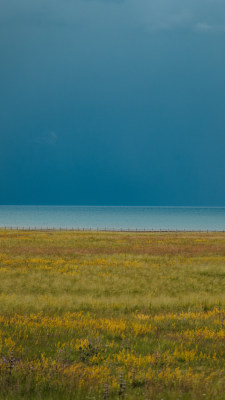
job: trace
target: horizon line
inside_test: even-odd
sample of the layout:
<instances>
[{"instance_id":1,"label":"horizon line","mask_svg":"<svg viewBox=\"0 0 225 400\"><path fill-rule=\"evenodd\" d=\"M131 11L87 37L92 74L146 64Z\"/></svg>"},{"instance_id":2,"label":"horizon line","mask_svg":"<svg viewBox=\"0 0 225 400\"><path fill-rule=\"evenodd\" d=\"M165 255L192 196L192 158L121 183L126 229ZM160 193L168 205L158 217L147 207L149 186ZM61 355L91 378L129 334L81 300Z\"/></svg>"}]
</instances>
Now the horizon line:
<instances>
[{"instance_id":1,"label":"horizon line","mask_svg":"<svg viewBox=\"0 0 225 400\"><path fill-rule=\"evenodd\" d=\"M78 204L80 205L66 204L0 204L0 207L82 207L103 208L108 208L112 207L117 208L165 208L225 208L225 204L224 206L189 206L185 205L183 206L171 205L173 206L166 205L162 206L158 205L157 206L147 205L86 205Z\"/></svg>"}]
</instances>

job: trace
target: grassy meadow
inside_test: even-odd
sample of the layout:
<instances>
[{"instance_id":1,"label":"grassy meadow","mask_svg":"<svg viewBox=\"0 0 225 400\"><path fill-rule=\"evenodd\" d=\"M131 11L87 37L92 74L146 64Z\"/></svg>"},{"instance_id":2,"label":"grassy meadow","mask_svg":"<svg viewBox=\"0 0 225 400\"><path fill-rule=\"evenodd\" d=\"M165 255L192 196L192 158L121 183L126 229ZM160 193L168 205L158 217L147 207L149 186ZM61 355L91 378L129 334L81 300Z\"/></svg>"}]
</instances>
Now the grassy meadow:
<instances>
[{"instance_id":1,"label":"grassy meadow","mask_svg":"<svg viewBox=\"0 0 225 400\"><path fill-rule=\"evenodd\" d=\"M166 400L225 399L225 233L129 233L49 231L15 231L0 230L0 399L49 399L104 400L115 399Z\"/></svg>"}]
</instances>

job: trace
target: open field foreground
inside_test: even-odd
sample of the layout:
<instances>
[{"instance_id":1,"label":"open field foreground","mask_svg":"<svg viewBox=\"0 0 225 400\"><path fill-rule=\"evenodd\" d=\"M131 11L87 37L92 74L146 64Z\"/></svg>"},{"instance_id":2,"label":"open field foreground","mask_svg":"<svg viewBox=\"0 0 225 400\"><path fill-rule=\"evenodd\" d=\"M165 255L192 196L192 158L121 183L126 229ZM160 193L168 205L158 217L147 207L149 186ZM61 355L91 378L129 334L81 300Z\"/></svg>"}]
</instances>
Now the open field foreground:
<instances>
[{"instance_id":1,"label":"open field foreground","mask_svg":"<svg viewBox=\"0 0 225 400\"><path fill-rule=\"evenodd\" d=\"M130 400L225 399L225 234L221 233L138 233L65 232L11 231L0 230L0 399L61 399L92 400L125 399Z\"/></svg>"}]
</instances>

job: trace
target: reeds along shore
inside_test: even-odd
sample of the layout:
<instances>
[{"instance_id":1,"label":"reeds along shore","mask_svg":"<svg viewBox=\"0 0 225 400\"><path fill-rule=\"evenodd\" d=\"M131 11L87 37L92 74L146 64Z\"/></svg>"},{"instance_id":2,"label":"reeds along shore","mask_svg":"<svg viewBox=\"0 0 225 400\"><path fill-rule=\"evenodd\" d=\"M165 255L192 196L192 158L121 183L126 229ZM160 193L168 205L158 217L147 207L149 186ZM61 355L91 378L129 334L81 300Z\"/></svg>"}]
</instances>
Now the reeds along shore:
<instances>
[{"instance_id":1,"label":"reeds along shore","mask_svg":"<svg viewBox=\"0 0 225 400\"><path fill-rule=\"evenodd\" d=\"M0 399L132 399L172 399L225 399L225 241L224 233L147 233L77 232L58 231L52 232L0 230Z\"/></svg>"}]
</instances>

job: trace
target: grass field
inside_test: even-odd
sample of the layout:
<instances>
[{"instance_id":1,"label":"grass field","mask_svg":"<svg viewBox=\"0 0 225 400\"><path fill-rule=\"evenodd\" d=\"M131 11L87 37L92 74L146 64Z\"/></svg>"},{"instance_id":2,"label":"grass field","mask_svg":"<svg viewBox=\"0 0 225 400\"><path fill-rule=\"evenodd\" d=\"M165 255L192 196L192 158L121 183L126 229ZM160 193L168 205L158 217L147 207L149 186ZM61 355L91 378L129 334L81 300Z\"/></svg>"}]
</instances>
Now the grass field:
<instances>
[{"instance_id":1,"label":"grass field","mask_svg":"<svg viewBox=\"0 0 225 400\"><path fill-rule=\"evenodd\" d=\"M65 232L11 231L0 230L0 399L59 399L94 400L123 399L132 400L225 399L225 234L219 233L138 233Z\"/></svg>"}]
</instances>

